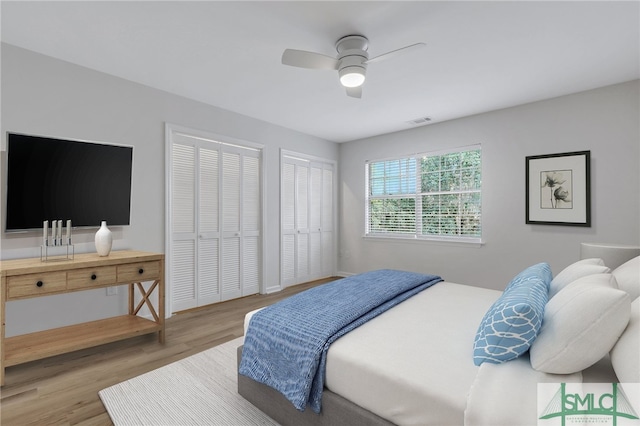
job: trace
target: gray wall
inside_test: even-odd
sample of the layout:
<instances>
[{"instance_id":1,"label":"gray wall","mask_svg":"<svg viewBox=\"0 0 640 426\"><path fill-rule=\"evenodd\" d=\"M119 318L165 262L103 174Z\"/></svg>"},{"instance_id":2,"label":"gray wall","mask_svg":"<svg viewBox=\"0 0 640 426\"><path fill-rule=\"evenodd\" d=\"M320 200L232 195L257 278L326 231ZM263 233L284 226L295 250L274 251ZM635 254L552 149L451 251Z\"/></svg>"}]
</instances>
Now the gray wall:
<instances>
[{"instance_id":1,"label":"gray wall","mask_svg":"<svg viewBox=\"0 0 640 426\"><path fill-rule=\"evenodd\" d=\"M338 161L339 145L213 107L2 43L1 55L2 77L2 171L0 179L5 178L6 152L6 131L130 145L134 145L134 169L132 189L132 213L130 226L112 229L114 236L114 249L131 249L164 252L165 196L165 122L202 130L264 145L266 219L269 224L279 223L279 151L285 149ZM125 313L126 307L124 294L107 297L104 289L65 295L11 302L7 309L7 336ZM1 234L0 259L39 257L40 231L23 234ZM266 288L279 287L279 226L264 226L265 245ZM93 239L98 223L95 229L74 232L76 252L95 252Z\"/></svg>"},{"instance_id":2,"label":"gray wall","mask_svg":"<svg viewBox=\"0 0 640 426\"><path fill-rule=\"evenodd\" d=\"M338 270L349 274L383 267L435 273L450 281L502 289L514 275L527 266L547 260L556 274L566 265L579 259L579 242L640 243L640 112L639 108L640 86L638 81L626 83L419 128L407 131L342 144L340 148L341 200L339 257ZM430 242L396 242L363 238L365 228L364 219L365 186L364 175L365 160L478 144L482 145L483 167L482 209L483 213L482 247ZM588 228L525 224L525 156L591 150L592 226Z\"/></svg>"}]
</instances>

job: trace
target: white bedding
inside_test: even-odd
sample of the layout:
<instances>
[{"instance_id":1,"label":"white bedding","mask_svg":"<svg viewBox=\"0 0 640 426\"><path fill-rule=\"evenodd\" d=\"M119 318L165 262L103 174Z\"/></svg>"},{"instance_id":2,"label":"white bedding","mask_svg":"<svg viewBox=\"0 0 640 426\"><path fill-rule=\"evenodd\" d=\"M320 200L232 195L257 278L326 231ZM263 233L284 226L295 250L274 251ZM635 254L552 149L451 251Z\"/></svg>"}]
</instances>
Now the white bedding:
<instances>
[{"instance_id":1,"label":"white bedding","mask_svg":"<svg viewBox=\"0 0 640 426\"><path fill-rule=\"evenodd\" d=\"M528 352L520 357L505 363L500 364L484 363L478 368L475 380L469 391L464 414L464 422L460 425L471 426L486 426L493 425L526 426L538 424L538 408L537 393L538 383L566 383L583 382L582 372L564 375L548 374L534 370L531 366Z\"/></svg>"},{"instance_id":2,"label":"white bedding","mask_svg":"<svg viewBox=\"0 0 640 426\"><path fill-rule=\"evenodd\" d=\"M484 363L479 368L473 364L473 340L479 324L486 311L503 292L447 282L442 282L425 290L347 334L332 344L328 352L325 385L329 390L398 425L472 425L495 424L497 414L511 425L516 418L519 424L536 424L536 391L538 382L573 382L583 380L609 382L616 380L608 358L581 373L570 375L551 375L533 370L527 356L500 365ZM251 317L257 310L247 314L245 318L245 333ZM506 411L505 406L516 407Z\"/></svg>"}]
</instances>

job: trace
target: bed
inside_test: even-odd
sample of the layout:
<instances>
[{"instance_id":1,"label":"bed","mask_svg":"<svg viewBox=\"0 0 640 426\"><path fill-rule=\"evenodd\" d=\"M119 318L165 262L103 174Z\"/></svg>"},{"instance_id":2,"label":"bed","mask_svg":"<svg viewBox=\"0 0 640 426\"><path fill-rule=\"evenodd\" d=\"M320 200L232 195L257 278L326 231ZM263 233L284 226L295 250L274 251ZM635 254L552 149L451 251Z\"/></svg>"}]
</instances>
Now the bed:
<instances>
[{"instance_id":1,"label":"bed","mask_svg":"<svg viewBox=\"0 0 640 426\"><path fill-rule=\"evenodd\" d=\"M614 251L617 257L606 266L601 258L589 257L572 264L553 277L545 263L533 265L516 276L503 292L444 281L433 283L334 340L326 351L326 368L320 372L324 379L319 414L308 407L297 407L280 392L261 382L268 382L239 367L238 391L246 399L283 425L461 425L536 424L538 417L537 397L538 383L583 383L640 382L638 338L640 331L640 249L624 250L609 246L608 252ZM503 316L510 299L520 297L524 289L525 296L535 300L539 310L529 317L527 326L537 328L533 336L521 333L506 355L500 351L505 341L501 336L498 351L490 333L497 328L496 313ZM256 315L262 315L262 309L248 313L245 319L246 338L260 325ZM238 349L238 363L242 367L244 347Z\"/></svg>"}]
</instances>

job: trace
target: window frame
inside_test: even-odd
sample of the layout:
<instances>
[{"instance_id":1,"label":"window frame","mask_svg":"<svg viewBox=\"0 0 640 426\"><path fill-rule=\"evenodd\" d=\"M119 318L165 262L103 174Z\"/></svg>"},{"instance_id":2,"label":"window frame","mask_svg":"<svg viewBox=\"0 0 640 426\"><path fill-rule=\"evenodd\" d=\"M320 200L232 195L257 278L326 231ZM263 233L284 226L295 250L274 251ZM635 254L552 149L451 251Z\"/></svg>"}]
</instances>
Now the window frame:
<instances>
[{"instance_id":1,"label":"window frame","mask_svg":"<svg viewBox=\"0 0 640 426\"><path fill-rule=\"evenodd\" d=\"M390 157L365 161L365 223L364 238L371 239L396 240L430 242L439 242L473 244L483 244L482 235L482 148L480 144L463 147L411 154L395 157ZM475 193L480 197L477 204L479 219L479 235L470 236L466 235L450 235L422 234L423 219L422 210L424 197L431 195L448 195L471 194ZM422 192L422 178L421 163L424 157L440 157L448 154L472 151L479 151L480 158L478 169L480 173L480 179L479 188L458 189L445 191L440 190L432 192ZM414 199L414 229L409 232L371 232L371 210L372 200L377 200ZM402 192L379 195L373 195L372 185L371 166L375 163L385 163L395 161L400 161L413 160L413 169L415 173L415 183L412 192ZM401 175L398 175L398 186L402 186ZM457 213L457 217L462 216Z\"/></svg>"}]
</instances>

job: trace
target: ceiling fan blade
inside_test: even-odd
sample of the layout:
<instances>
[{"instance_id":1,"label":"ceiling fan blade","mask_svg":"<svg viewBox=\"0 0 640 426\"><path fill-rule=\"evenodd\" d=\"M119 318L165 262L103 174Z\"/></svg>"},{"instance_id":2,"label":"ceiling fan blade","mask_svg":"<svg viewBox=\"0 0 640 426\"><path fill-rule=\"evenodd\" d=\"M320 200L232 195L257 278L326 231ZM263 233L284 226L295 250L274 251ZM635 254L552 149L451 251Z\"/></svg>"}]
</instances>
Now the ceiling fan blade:
<instances>
[{"instance_id":1,"label":"ceiling fan blade","mask_svg":"<svg viewBox=\"0 0 640 426\"><path fill-rule=\"evenodd\" d=\"M369 64L376 62L378 62L392 58L400 54L403 54L416 49L426 46L426 43L420 42L391 51L375 57L370 59L364 63Z\"/></svg>"},{"instance_id":2,"label":"ceiling fan blade","mask_svg":"<svg viewBox=\"0 0 640 426\"><path fill-rule=\"evenodd\" d=\"M360 99L362 95L362 86L357 86L359 87L348 87L346 88L346 92L348 96Z\"/></svg>"},{"instance_id":3,"label":"ceiling fan blade","mask_svg":"<svg viewBox=\"0 0 640 426\"><path fill-rule=\"evenodd\" d=\"M287 49L283 52L282 59L282 64L297 67L313 69L322 69L337 70L338 60L332 57L317 53L292 49Z\"/></svg>"}]
</instances>

